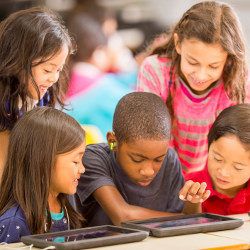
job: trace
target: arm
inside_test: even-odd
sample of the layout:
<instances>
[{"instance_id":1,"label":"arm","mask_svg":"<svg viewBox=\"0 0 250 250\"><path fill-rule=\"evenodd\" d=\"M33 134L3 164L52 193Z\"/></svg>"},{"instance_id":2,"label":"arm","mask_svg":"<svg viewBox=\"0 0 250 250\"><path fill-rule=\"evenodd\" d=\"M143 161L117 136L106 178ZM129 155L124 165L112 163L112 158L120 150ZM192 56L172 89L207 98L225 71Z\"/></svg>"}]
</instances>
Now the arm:
<instances>
[{"instance_id":1,"label":"arm","mask_svg":"<svg viewBox=\"0 0 250 250\"><path fill-rule=\"evenodd\" d=\"M195 213L201 213L202 211L201 204L206 200L207 200L210 195L210 190L206 190L207 185L204 181L200 184L199 182L194 182L190 180L185 183L184 187L180 190L179 195L180 199L185 201L185 204L182 212L186 214Z\"/></svg>"},{"instance_id":2,"label":"arm","mask_svg":"<svg viewBox=\"0 0 250 250\"><path fill-rule=\"evenodd\" d=\"M123 198L117 189L113 186L103 186L94 191L93 195L105 212L110 218L114 225L119 225L123 222L133 220L146 219L150 218L163 217L176 215L178 214L152 210L145 208L132 205L128 204Z\"/></svg>"},{"instance_id":3,"label":"arm","mask_svg":"<svg viewBox=\"0 0 250 250\"><path fill-rule=\"evenodd\" d=\"M0 181L1 183L1 179L3 171L6 161L7 157L8 146L10 134L11 133L7 130L3 132L0 132L0 143L1 141L0 146Z\"/></svg>"}]
</instances>

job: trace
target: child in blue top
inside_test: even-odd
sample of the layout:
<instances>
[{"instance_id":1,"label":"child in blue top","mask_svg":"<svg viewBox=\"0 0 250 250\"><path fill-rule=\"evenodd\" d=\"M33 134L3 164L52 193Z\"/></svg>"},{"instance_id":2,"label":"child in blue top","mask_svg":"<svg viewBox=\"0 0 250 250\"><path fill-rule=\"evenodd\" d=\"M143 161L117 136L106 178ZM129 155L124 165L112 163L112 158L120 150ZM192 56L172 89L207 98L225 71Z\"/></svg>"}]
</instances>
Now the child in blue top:
<instances>
[{"instance_id":1,"label":"child in blue top","mask_svg":"<svg viewBox=\"0 0 250 250\"><path fill-rule=\"evenodd\" d=\"M7 149L9 138L9 131L23 112L30 110L36 106L49 106L54 107L57 101L63 107L63 96L67 88L67 81L65 81L65 73L63 67L68 56L73 50L70 36L58 16L54 13L46 9L36 7L29 9L20 11L12 14L0 23L0 119L0 178L6 159Z\"/></svg>"},{"instance_id":2,"label":"child in blue top","mask_svg":"<svg viewBox=\"0 0 250 250\"><path fill-rule=\"evenodd\" d=\"M0 188L0 242L8 242L6 243L18 242L22 236L47 232L52 231L52 232L66 230L80 227L82 218L72 207L69 202L67 196L75 193L80 175L86 171L82 164L81 159L85 150L85 133L76 120L61 111L48 107L38 107L25 113L17 122L11 132L10 141L8 149L8 157L6 165L4 169L2 182Z\"/></svg>"}]
</instances>

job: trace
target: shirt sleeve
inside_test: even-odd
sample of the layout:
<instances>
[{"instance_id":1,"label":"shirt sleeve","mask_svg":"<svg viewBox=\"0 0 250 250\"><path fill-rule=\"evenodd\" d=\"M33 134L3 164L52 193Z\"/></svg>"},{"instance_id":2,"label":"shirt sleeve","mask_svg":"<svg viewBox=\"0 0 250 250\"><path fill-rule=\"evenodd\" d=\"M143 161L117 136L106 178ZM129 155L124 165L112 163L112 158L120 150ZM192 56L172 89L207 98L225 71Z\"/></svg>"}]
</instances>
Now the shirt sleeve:
<instances>
[{"instance_id":1,"label":"shirt sleeve","mask_svg":"<svg viewBox=\"0 0 250 250\"><path fill-rule=\"evenodd\" d=\"M168 89L165 83L165 80L163 72L163 67L159 61L158 61L156 56L151 56L146 58L143 62L141 66L138 74L137 85L137 91L142 92L149 92L154 93L158 95L164 99L166 99Z\"/></svg>"},{"instance_id":2,"label":"shirt sleeve","mask_svg":"<svg viewBox=\"0 0 250 250\"><path fill-rule=\"evenodd\" d=\"M169 195L168 207L167 212L175 213L179 213L182 212L184 206L184 202L183 201L179 199L179 192L183 186L185 182L184 179L180 162L176 152L174 150L170 149L168 149L172 151L173 155L173 157L172 162L168 161L167 164L172 164L172 172L171 177L172 175L171 182L171 186L170 190Z\"/></svg>"},{"instance_id":3,"label":"shirt sleeve","mask_svg":"<svg viewBox=\"0 0 250 250\"><path fill-rule=\"evenodd\" d=\"M26 222L19 218L13 217L11 217L0 222L0 242L13 243L19 242L21 241L21 237L24 236L29 235L30 233L29 229L27 227Z\"/></svg>"},{"instance_id":4,"label":"shirt sleeve","mask_svg":"<svg viewBox=\"0 0 250 250\"><path fill-rule=\"evenodd\" d=\"M82 160L84 166L86 170L84 174L81 176L77 190L77 194L81 203L81 204L97 189L103 186L115 186L112 176L111 171L111 160L109 156L103 148L92 146L94 147L88 147L86 150Z\"/></svg>"}]
</instances>

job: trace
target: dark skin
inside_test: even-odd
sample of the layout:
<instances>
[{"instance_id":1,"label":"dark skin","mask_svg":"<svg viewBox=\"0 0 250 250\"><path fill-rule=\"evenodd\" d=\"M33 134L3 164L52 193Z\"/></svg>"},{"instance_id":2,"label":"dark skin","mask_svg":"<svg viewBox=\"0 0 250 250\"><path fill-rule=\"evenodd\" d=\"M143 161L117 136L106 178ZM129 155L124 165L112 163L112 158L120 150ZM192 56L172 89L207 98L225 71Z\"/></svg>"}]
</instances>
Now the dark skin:
<instances>
[{"instance_id":1,"label":"dark skin","mask_svg":"<svg viewBox=\"0 0 250 250\"><path fill-rule=\"evenodd\" d=\"M125 143L119 145L113 132L107 132L107 140L110 146L111 142L115 142L115 146L113 150L116 152L116 160L132 182L138 185L145 186L149 185L159 170L166 155L169 144L169 140L158 141L152 140L141 140ZM172 213L157 211L141 207L128 204L123 198L118 190L113 186L103 186L94 191L93 195L105 212L110 218L114 225L119 225L125 221L163 217L177 215L176 213ZM192 185L186 187L181 193L185 200L190 191ZM193 211L198 209L191 206ZM190 208L186 207L186 211L190 210ZM194 207L199 207L196 203ZM192 203L188 201L188 203Z\"/></svg>"}]
</instances>

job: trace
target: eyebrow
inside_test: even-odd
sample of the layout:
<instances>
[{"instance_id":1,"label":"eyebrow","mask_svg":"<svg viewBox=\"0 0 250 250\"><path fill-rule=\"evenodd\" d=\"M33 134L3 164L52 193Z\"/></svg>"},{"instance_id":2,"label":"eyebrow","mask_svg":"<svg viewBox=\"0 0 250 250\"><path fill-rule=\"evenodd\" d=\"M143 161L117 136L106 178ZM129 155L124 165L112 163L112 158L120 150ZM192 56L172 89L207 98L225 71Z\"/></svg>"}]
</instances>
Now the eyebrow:
<instances>
[{"instance_id":1,"label":"eyebrow","mask_svg":"<svg viewBox=\"0 0 250 250\"><path fill-rule=\"evenodd\" d=\"M213 151L213 152L223 158L225 158L223 156L214 150Z\"/></svg>"},{"instance_id":2,"label":"eyebrow","mask_svg":"<svg viewBox=\"0 0 250 250\"><path fill-rule=\"evenodd\" d=\"M130 153L134 156L137 156L145 159L149 159L150 158L146 157L143 155L131 152L133 153ZM164 154L154 158L155 159L160 158L164 156L165 158L166 154L167 153Z\"/></svg>"},{"instance_id":3,"label":"eyebrow","mask_svg":"<svg viewBox=\"0 0 250 250\"><path fill-rule=\"evenodd\" d=\"M190 55L187 54L188 59L191 59L197 62L198 62L198 60L194 58ZM210 65L222 63L224 61L217 61L219 62L215 62L208 64Z\"/></svg>"},{"instance_id":4,"label":"eyebrow","mask_svg":"<svg viewBox=\"0 0 250 250\"><path fill-rule=\"evenodd\" d=\"M53 63L48 63L51 65L55 67L60 67L58 65ZM65 66L64 65L64 64L60 66L61 67Z\"/></svg>"}]
</instances>

